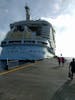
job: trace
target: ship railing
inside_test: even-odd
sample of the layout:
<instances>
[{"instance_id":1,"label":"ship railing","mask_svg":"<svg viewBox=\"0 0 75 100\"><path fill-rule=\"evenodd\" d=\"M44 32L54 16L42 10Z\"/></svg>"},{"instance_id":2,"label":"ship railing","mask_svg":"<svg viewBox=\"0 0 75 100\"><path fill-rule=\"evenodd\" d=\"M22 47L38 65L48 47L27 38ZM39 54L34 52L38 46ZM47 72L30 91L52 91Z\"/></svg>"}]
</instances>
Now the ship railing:
<instances>
[{"instance_id":1,"label":"ship railing","mask_svg":"<svg viewBox=\"0 0 75 100\"><path fill-rule=\"evenodd\" d=\"M34 40L28 40L30 41L25 41L22 43L27 44L31 44L42 45L47 45L47 43L42 41Z\"/></svg>"},{"instance_id":2,"label":"ship railing","mask_svg":"<svg viewBox=\"0 0 75 100\"><path fill-rule=\"evenodd\" d=\"M5 41L1 42L1 46L12 45L13 45L17 44L15 45L20 44L32 44L32 45L36 44L37 45L48 46L48 43L46 41L36 40L15 40L17 41L11 40L12 41L9 40L7 41Z\"/></svg>"},{"instance_id":3,"label":"ship railing","mask_svg":"<svg viewBox=\"0 0 75 100\"><path fill-rule=\"evenodd\" d=\"M1 46L4 46L14 44L21 44L21 41L20 40L18 41L19 40L15 41L10 40L12 41L7 40L9 41L3 41L1 42Z\"/></svg>"},{"instance_id":4,"label":"ship railing","mask_svg":"<svg viewBox=\"0 0 75 100\"><path fill-rule=\"evenodd\" d=\"M2 41L4 42L1 42L1 45L6 45L6 41Z\"/></svg>"},{"instance_id":5,"label":"ship railing","mask_svg":"<svg viewBox=\"0 0 75 100\"><path fill-rule=\"evenodd\" d=\"M7 42L6 41L2 41L1 44L1 46L3 46L7 45Z\"/></svg>"},{"instance_id":6,"label":"ship railing","mask_svg":"<svg viewBox=\"0 0 75 100\"><path fill-rule=\"evenodd\" d=\"M20 44L22 42L19 40L15 41L8 41L8 44Z\"/></svg>"}]
</instances>

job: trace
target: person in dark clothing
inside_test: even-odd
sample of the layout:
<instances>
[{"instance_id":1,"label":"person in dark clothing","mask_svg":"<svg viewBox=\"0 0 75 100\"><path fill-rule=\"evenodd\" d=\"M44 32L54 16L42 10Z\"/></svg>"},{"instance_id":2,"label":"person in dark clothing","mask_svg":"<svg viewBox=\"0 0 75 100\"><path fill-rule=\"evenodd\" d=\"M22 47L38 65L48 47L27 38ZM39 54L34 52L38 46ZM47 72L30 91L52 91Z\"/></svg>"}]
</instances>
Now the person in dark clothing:
<instances>
[{"instance_id":1,"label":"person in dark clothing","mask_svg":"<svg viewBox=\"0 0 75 100\"><path fill-rule=\"evenodd\" d=\"M60 66L64 66L65 61L64 57L58 57L58 62L59 66L62 65Z\"/></svg>"},{"instance_id":2,"label":"person in dark clothing","mask_svg":"<svg viewBox=\"0 0 75 100\"><path fill-rule=\"evenodd\" d=\"M65 61L64 57L61 57L62 66L64 66Z\"/></svg>"},{"instance_id":3,"label":"person in dark clothing","mask_svg":"<svg viewBox=\"0 0 75 100\"><path fill-rule=\"evenodd\" d=\"M59 56L58 58L58 63L60 67L61 60Z\"/></svg>"},{"instance_id":4,"label":"person in dark clothing","mask_svg":"<svg viewBox=\"0 0 75 100\"><path fill-rule=\"evenodd\" d=\"M75 73L75 59L73 58L69 65L69 73L71 73L71 77L69 78L73 79L73 73Z\"/></svg>"}]
</instances>

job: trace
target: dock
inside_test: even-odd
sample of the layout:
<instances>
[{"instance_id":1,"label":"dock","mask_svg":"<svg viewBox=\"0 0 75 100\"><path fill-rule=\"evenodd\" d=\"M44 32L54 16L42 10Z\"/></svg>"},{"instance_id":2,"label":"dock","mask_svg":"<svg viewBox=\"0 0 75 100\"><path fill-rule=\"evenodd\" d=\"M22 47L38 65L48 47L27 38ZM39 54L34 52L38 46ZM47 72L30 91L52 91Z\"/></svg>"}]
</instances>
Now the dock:
<instances>
[{"instance_id":1,"label":"dock","mask_svg":"<svg viewBox=\"0 0 75 100\"><path fill-rule=\"evenodd\" d=\"M32 63L18 67L10 69L7 71L0 72L0 100L75 100L75 76L73 80L70 80L68 77L68 63L65 63L65 65L59 67L56 58L50 58L52 59L47 59L35 62L36 63Z\"/></svg>"}]
</instances>

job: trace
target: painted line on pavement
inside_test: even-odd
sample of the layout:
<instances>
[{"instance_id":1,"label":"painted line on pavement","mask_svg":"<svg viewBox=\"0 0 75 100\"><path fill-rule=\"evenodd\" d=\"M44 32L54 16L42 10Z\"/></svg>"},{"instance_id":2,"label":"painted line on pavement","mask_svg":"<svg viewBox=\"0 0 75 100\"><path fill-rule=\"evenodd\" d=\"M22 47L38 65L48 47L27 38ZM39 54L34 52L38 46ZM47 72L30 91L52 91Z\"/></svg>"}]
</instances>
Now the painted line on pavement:
<instances>
[{"instance_id":1,"label":"painted line on pavement","mask_svg":"<svg viewBox=\"0 0 75 100\"><path fill-rule=\"evenodd\" d=\"M13 72L26 68L33 65L37 63L37 62L33 64L31 64L25 65L21 67L17 67L13 69L9 69L8 71L0 72L0 75L3 75Z\"/></svg>"}]
</instances>

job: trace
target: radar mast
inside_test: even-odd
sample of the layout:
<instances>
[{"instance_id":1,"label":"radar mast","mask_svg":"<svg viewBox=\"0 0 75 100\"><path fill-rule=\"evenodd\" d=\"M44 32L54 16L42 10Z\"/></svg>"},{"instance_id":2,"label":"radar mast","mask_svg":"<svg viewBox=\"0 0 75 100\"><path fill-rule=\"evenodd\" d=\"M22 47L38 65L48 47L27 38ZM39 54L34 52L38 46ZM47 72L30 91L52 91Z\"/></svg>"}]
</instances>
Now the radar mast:
<instances>
[{"instance_id":1,"label":"radar mast","mask_svg":"<svg viewBox=\"0 0 75 100\"><path fill-rule=\"evenodd\" d=\"M25 8L26 12L26 20L30 20L30 9L26 4Z\"/></svg>"}]
</instances>

